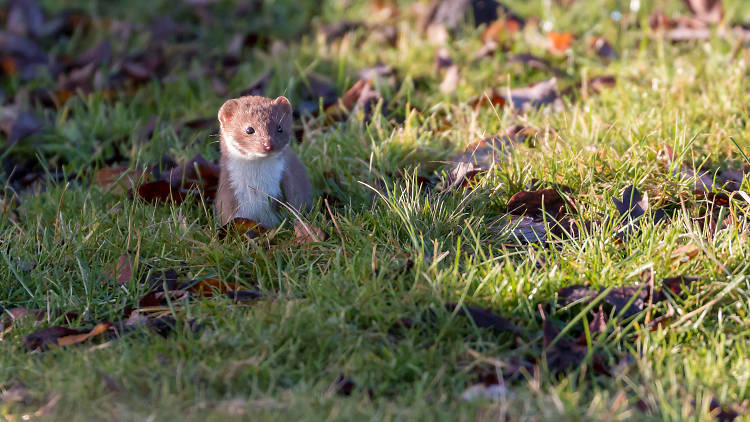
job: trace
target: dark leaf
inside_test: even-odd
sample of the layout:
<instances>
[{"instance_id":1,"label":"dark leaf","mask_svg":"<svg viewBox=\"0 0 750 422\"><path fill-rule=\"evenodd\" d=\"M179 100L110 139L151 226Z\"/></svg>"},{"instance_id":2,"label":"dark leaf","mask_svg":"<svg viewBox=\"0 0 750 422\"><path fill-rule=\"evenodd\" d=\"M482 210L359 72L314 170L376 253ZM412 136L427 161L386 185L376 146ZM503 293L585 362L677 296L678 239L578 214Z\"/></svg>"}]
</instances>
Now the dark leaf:
<instances>
[{"instance_id":1,"label":"dark leaf","mask_svg":"<svg viewBox=\"0 0 750 422\"><path fill-rule=\"evenodd\" d=\"M11 145L39 131L43 128L43 123L38 118L27 112L20 112L12 126L8 140Z\"/></svg>"},{"instance_id":2,"label":"dark leaf","mask_svg":"<svg viewBox=\"0 0 750 422\"><path fill-rule=\"evenodd\" d=\"M602 37L597 37L592 41L592 46L595 50L597 54L602 57L609 59L616 59L619 57L617 53L606 39Z\"/></svg>"},{"instance_id":3,"label":"dark leaf","mask_svg":"<svg viewBox=\"0 0 750 422\"><path fill-rule=\"evenodd\" d=\"M112 57L112 49L111 44L107 41L103 41L93 46L84 52L75 59L72 65L77 68L86 66L92 64L98 66L110 61Z\"/></svg>"},{"instance_id":4,"label":"dark leaf","mask_svg":"<svg viewBox=\"0 0 750 422\"><path fill-rule=\"evenodd\" d=\"M335 392L340 395L346 396L350 396L356 387L356 383L351 379L340 373L334 382L332 387Z\"/></svg>"},{"instance_id":5,"label":"dark leaf","mask_svg":"<svg viewBox=\"0 0 750 422\"><path fill-rule=\"evenodd\" d=\"M28 390L24 384L20 382L18 382L0 394L0 403L15 403L30 404L32 400L31 396L28 391Z\"/></svg>"},{"instance_id":6,"label":"dark leaf","mask_svg":"<svg viewBox=\"0 0 750 422\"><path fill-rule=\"evenodd\" d=\"M645 309L648 304L650 291L646 285L642 286L627 286L614 288L605 296L603 300L614 308L618 312L624 312L622 317L628 318L637 314ZM628 304L632 298L632 302L629 306Z\"/></svg>"},{"instance_id":7,"label":"dark leaf","mask_svg":"<svg viewBox=\"0 0 750 422\"><path fill-rule=\"evenodd\" d=\"M366 25L362 22L358 22L346 20L344 20L331 24L323 26L321 30L327 42L331 42L337 39L342 37L348 33L358 29Z\"/></svg>"},{"instance_id":8,"label":"dark leaf","mask_svg":"<svg viewBox=\"0 0 750 422\"><path fill-rule=\"evenodd\" d=\"M510 332L515 334L519 333L518 328L508 320L497 315L488 308L483 308L467 305L462 305L459 313L471 319L478 328L488 328L498 332ZM449 312L453 312L459 306L454 303L446 303L445 307Z\"/></svg>"},{"instance_id":9,"label":"dark leaf","mask_svg":"<svg viewBox=\"0 0 750 422\"><path fill-rule=\"evenodd\" d=\"M476 174L487 171L494 165L502 160L517 144L534 136L537 132L536 130L518 125L513 125L498 136L484 139L473 143L467 146L456 158L446 181L445 189L451 189L462 186L473 178Z\"/></svg>"},{"instance_id":10,"label":"dark leaf","mask_svg":"<svg viewBox=\"0 0 750 422\"><path fill-rule=\"evenodd\" d=\"M226 297L236 302L243 302L256 300L262 297L262 292L258 290L251 290L243 289L239 290L229 291L225 293Z\"/></svg>"},{"instance_id":11,"label":"dark leaf","mask_svg":"<svg viewBox=\"0 0 750 422\"><path fill-rule=\"evenodd\" d=\"M722 0L684 0L686 5L698 20L708 23L717 23L721 21L723 17L723 13Z\"/></svg>"},{"instance_id":12,"label":"dark leaf","mask_svg":"<svg viewBox=\"0 0 750 422\"><path fill-rule=\"evenodd\" d=\"M267 231L262 225L252 220L238 217L234 219L219 229L219 237L224 238L229 233L235 233L246 234L252 238L254 238L263 234Z\"/></svg>"},{"instance_id":13,"label":"dark leaf","mask_svg":"<svg viewBox=\"0 0 750 422\"><path fill-rule=\"evenodd\" d=\"M587 286L581 285L571 285L562 288L557 292L558 301L564 306L570 305L572 302L583 301L587 302L597 296L597 292Z\"/></svg>"},{"instance_id":14,"label":"dark leaf","mask_svg":"<svg viewBox=\"0 0 750 422\"><path fill-rule=\"evenodd\" d=\"M717 399L712 399L710 403L710 407L711 413L715 418L721 422L730 422L735 420L739 416L740 416L738 412L726 406L723 406Z\"/></svg>"},{"instance_id":15,"label":"dark leaf","mask_svg":"<svg viewBox=\"0 0 750 422\"><path fill-rule=\"evenodd\" d=\"M36 0L11 0L9 7L6 25L6 30L12 33L25 36L31 35L37 37L43 34L45 24L43 10Z\"/></svg>"},{"instance_id":16,"label":"dark leaf","mask_svg":"<svg viewBox=\"0 0 750 422\"><path fill-rule=\"evenodd\" d=\"M522 191L515 194L510 198L506 207L508 213L518 215L527 215L541 217L544 212L554 218L562 216L566 211L566 205L570 203L561 195L560 191L569 194L573 190L564 186L562 189L544 189L533 191Z\"/></svg>"},{"instance_id":17,"label":"dark leaf","mask_svg":"<svg viewBox=\"0 0 750 422\"><path fill-rule=\"evenodd\" d=\"M248 87L239 93L239 96L246 96L250 95L255 96L261 96L265 95L266 88L271 77L271 71L265 73L249 84Z\"/></svg>"},{"instance_id":18,"label":"dark leaf","mask_svg":"<svg viewBox=\"0 0 750 422\"><path fill-rule=\"evenodd\" d=\"M30 334L24 338L24 345L28 351L41 350L46 350L49 346L58 344L58 339L68 336L79 335L84 335L90 332L89 330L77 330L66 327L58 326L53 326L42 329Z\"/></svg>"},{"instance_id":19,"label":"dark leaf","mask_svg":"<svg viewBox=\"0 0 750 422\"><path fill-rule=\"evenodd\" d=\"M498 11L501 11L505 17L510 18L523 25L524 23L523 19L512 13L508 8L494 0L443 0L436 4L430 15L428 25L436 24L445 26L450 29L454 29L467 18L467 14L471 13L475 25L489 24L497 20L499 16Z\"/></svg>"},{"instance_id":20,"label":"dark leaf","mask_svg":"<svg viewBox=\"0 0 750 422\"><path fill-rule=\"evenodd\" d=\"M178 188L174 188L171 184L166 181L161 180L145 183L139 186L133 191L131 190L134 194L146 201L156 205L157 204L172 202L176 204L180 204L185 200L187 193L183 190Z\"/></svg>"},{"instance_id":21,"label":"dark leaf","mask_svg":"<svg viewBox=\"0 0 750 422\"><path fill-rule=\"evenodd\" d=\"M177 166L170 171L167 180L175 189L184 188L201 188L207 198L213 198L218 187L220 168L219 166L209 161L199 154L195 156L183 164Z\"/></svg>"},{"instance_id":22,"label":"dark leaf","mask_svg":"<svg viewBox=\"0 0 750 422\"><path fill-rule=\"evenodd\" d=\"M157 119L157 115L151 115L145 124L137 130L135 138L135 142L139 143L143 143L151 139L156 128Z\"/></svg>"},{"instance_id":23,"label":"dark leaf","mask_svg":"<svg viewBox=\"0 0 750 422\"><path fill-rule=\"evenodd\" d=\"M548 80L542 81L523 88L511 89L508 97L508 89L494 89L472 100L475 108L491 104L497 107L501 107L507 104L513 105L512 107L521 111L526 111L548 105L552 105L554 111L561 110L563 105L558 91L556 77Z\"/></svg>"}]
</instances>

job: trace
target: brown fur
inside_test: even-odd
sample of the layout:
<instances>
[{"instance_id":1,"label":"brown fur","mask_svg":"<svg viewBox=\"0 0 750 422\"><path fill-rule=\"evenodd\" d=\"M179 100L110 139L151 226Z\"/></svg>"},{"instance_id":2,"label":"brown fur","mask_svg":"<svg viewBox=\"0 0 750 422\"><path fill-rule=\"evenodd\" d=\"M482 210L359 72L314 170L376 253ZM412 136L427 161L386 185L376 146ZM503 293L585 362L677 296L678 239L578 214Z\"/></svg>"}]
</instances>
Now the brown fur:
<instances>
[{"instance_id":1,"label":"brown fur","mask_svg":"<svg viewBox=\"0 0 750 422\"><path fill-rule=\"evenodd\" d=\"M220 222L223 226L235 217L239 206L231 184L227 163L231 153L226 141L230 136L234 141L234 147L239 153L253 157L246 163L251 166L259 160L265 160L267 155L277 153L283 154L284 167L281 177L282 198L278 198L297 210L309 210L312 205L312 187L306 170L294 151L288 148L284 150L289 142L291 134L292 114L291 104L284 96L274 99L252 96L228 100L220 109L218 115L220 123L221 148L221 171L218 191L216 197L216 206ZM253 134L246 134L247 126L255 129ZM272 201L274 207L278 209L278 204ZM283 132L277 131L280 125Z\"/></svg>"}]
</instances>

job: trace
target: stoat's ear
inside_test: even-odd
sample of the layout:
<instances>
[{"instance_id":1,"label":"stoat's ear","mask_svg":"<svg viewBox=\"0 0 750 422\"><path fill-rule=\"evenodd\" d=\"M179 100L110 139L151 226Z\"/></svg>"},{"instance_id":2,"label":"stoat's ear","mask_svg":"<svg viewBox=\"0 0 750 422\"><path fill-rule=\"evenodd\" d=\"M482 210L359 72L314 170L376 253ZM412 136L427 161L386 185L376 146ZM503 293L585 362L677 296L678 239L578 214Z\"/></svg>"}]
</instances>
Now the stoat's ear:
<instances>
[{"instance_id":1,"label":"stoat's ear","mask_svg":"<svg viewBox=\"0 0 750 422\"><path fill-rule=\"evenodd\" d=\"M218 115L219 120L222 125L226 125L231 119L236 111L238 107L238 103L235 99L231 99L226 101L219 110Z\"/></svg>"},{"instance_id":2,"label":"stoat's ear","mask_svg":"<svg viewBox=\"0 0 750 422\"><path fill-rule=\"evenodd\" d=\"M278 96L272 103L276 106L282 107L284 111L290 115L291 115L292 111L292 107L290 101L284 96Z\"/></svg>"}]
</instances>

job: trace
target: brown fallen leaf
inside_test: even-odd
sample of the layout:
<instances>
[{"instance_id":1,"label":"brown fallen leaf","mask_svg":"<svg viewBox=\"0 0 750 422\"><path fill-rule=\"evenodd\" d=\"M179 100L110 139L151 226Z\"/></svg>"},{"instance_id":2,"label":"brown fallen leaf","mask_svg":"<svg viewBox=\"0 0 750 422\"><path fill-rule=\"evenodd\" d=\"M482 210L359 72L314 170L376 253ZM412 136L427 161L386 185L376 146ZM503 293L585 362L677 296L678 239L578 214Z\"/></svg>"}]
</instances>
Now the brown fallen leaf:
<instances>
[{"instance_id":1,"label":"brown fallen leaf","mask_svg":"<svg viewBox=\"0 0 750 422\"><path fill-rule=\"evenodd\" d=\"M140 181L149 179L151 175L147 169L130 169L126 163L120 166L100 169L95 173L95 180L96 184L107 189L108 187L113 194L119 194L135 187Z\"/></svg>"},{"instance_id":2,"label":"brown fallen leaf","mask_svg":"<svg viewBox=\"0 0 750 422\"><path fill-rule=\"evenodd\" d=\"M325 114L329 121L339 121L344 119L351 114L361 111L367 119L368 118L372 108L382 98L379 92L373 88L373 82L360 79L338 99L337 103L328 106L325 110Z\"/></svg>"},{"instance_id":3,"label":"brown fallen leaf","mask_svg":"<svg viewBox=\"0 0 750 422\"><path fill-rule=\"evenodd\" d=\"M296 241L301 244L305 244L315 242L322 242L325 238L324 232L318 228L312 225L307 223L300 220L295 220L294 226L295 236Z\"/></svg>"},{"instance_id":4,"label":"brown fallen leaf","mask_svg":"<svg viewBox=\"0 0 750 422\"><path fill-rule=\"evenodd\" d=\"M567 51L570 47L574 37L572 33L564 33L548 32L547 35L548 44L548 48L551 52L556 53L561 53Z\"/></svg>"},{"instance_id":5,"label":"brown fallen leaf","mask_svg":"<svg viewBox=\"0 0 750 422\"><path fill-rule=\"evenodd\" d=\"M118 262L111 272L107 276L115 281L119 284L128 284L132 277L132 263L130 257L125 254L119 258Z\"/></svg>"},{"instance_id":6,"label":"brown fallen leaf","mask_svg":"<svg viewBox=\"0 0 750 422\"><path fill-rule=\"evenodd\" d=\"M265 234L267 231L261 224L249 219L238 217L219 229L219 237L224 238L227 234L231 232L249 235L252 238Z\"/></svg>"},{"instance_id":7,"label":"brown fallen leaf","mask_svg":"<svg viewBox=\"0 0 750 422\"><path fill-rule=\"evenodd\" d=\"M457 87L460 77L459 69L457 65L452 65L445 70L445 74L443 80L439 86L439 91L444 94L450 94L456 91Z\"/></svg>"},{"instance_id":8,"label":"brown fallen leaf","mask_svg":"<svg viewBox=\"0 0 750 422\"><path fill-rule=\"evenodd\" d=\"M11 387L0 393L0 403L15 403L30 404L32 399L26 387L21 381L12 385Z\"/></svg>"},{"instance_id":9,"label":"brown fallen leaf","mask_svg":"<svg viewBox=\"0 0 750 422\"><path fill-rule=\"evenodd\" d=\"M547 318L540 304L539 309L542 319L542 324L544 348L544 356L549 370L556 374L565 374L571 369L579 368L583 363L589 353L588 347L570 339L564 336L559 337L560 332ZM593 365L594 371L598 373L608 375L612 372L605 366L604 361L597 353L591 353L591 357Z\"/></svg>"},{"instance_id":10,"label":"brown fallen leaf","mask_svg":"<svg viewBox=\"0 0 750 422\"><path fill-rule=\"evenodd\" d=\"M178 205L182 203L187 196L187 191L183 189L175 188L169 183L167 181L159 180L158 181L148 182L140 185L136 188L129 191L133 197L137 196L155 205L157 204L168 203L172 202Z\"/></svg>"},{"instance_id":11,"label":"brown fallen leaf","mask_svg":"<svg viewBox=\"0 0 750 422\"><path fill-rule=\"evenodd\" d=\"M572 189L563 186L561 189L550 188L533 191L521 191L513 195L508 202L506 208L508 213L518 215L527 215L541 217L543 212L549 215L553 218L557 218L566 213L566 206L573 208L573 204L564 198L560 191L566 194L572 193Z\"/></svg>"},{"instance_id":12,"label":"brown fallen leaf","mask_svg":"<svg viewBox=\"0 0 750 422\"><path fill-rule=\"evenodd\" d=\"M512 18L500 18L491 23L486 27L481 36L482 41L486 44L489 42L500 43L505 42L508 38L522 29L524 23Z\"/></svg>"},{"instance_id":13,"label":"brown fallen leaf","mask_svg":"<svg viewBox=\"0 0 750 422\"><path fill-rule=\"evenodd\" d=\"M693 14L695 18L703 22L715 24L720 22L723 17L723 13L722 0L684 0L684 2Z\"/></svg>"},{"instance_id":14,"label":"brown fallen leaf","mask_svg":"<svg viewBox=\"0 0 750 422\"><path fill-rule=\"evenodd\" d=\"M235 283L228 282L214 278L207 278L196 282L186 289L193 294L205 297L212 297L216 291L221 294L225 294L230 291L239 291L243 287Z\"/></svg>"},{"instance_id":15,"label":"brown fallen leaf","mask_svg":"<svg viewBox=\"0 0 750 422\"><path fill-rule=\"evenodd\" d=\"M507 103L517 110L524 112L547 105L552 105L554 111L561 110L563 105L557 87L557 81L554 77L548 80L541 81L526 87L509 90L493 88L488 92L470 101L475 109L491 104L494 106L503 106Z\"/></svg>"},{"instance_id":16,"label":"brown fallen leaf","mask_svg":"<svg viewBox=\"0 0 750 422\"><path fill-rule=\"evenodd\" d=\"M101 323L89 330L77 330L61 326L48 327L37 331L25 337L23 341L25 346L28 351L45 350L51 346L65 346L79 343L106 332L112 325L108 323Z\"/></svg>"},{"instance_id":17,"label":"brown fallen leaf","mask_svg":"<svg viewBox=\"0 0 750 422\"><path fill-rule=\"evenodd\" d=\"M99 323L88 332L77 334L72 334L63 336L58 338L57 341L57 346L66 346L80 343L94 337L99 335L107 331L113 325L109 323Z\"/></svg>"},{"instance_id":18,"label":"brown fallen leaf","mask_svg":"<svg viewBox=\"0 0 750 422\"><path fill-rule=\"evenodd\" d=\"M697 246L693 244L689 244L678 247L677 249L673 250L670 256L671 261L681 264L687 262L698 255L700 253L701 249Z\"/></svg>"},{"instance_id":19,"label":"brown fallen leaf","mask_svg":"<svg viewBox=\"0 0 750 422\"><path fill-rule=\"evenodd\" d=\"M517 334L521 331L510 321L497 315L490 309L467 305L460 305L453 303L446 303L445 308L450 312L455 312L472 320L477 327L482 328L489 328L496 332L509 332Z\"/></svg>"},{"instance_id":20,"label":"brown fallen leaf","mask_svg":"<svg viewBox=\"0 0 750 422\"><path fill-rule=\"evenodd\" d=\"M204 158L202 155L198 154L186 162L172 169L169 173L166 179L172 187L176 189L183 188L189 189L194 188L198 189L208 198L214 198L218 187L220 171L220 167Z\"/></svg>"}]
</instances>

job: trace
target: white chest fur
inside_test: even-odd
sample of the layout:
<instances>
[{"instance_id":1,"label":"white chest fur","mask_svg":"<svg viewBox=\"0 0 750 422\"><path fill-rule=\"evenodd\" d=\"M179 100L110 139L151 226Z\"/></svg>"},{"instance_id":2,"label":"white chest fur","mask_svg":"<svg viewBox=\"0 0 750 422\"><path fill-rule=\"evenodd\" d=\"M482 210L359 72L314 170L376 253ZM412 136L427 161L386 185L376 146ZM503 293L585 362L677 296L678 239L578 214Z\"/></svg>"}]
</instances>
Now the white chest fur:
<instances>
[{"instance_id":1,"label":"white chest fur","mask_svg":"<svg viewBox=\"0 0 750 422\"><path fill-rule=\"evenodd\" d=\"M274 200L270 197L280 199L282 174L285 168L284 154L277 154L274 156L250 160L237 157L230 157L227 161L227 169L229 173L229 180L237 201L238 210L235 216L250 219L259 223L267 228L275 227L279 222L279 218L275 210Z\"/></svg>"}]
</instances>

